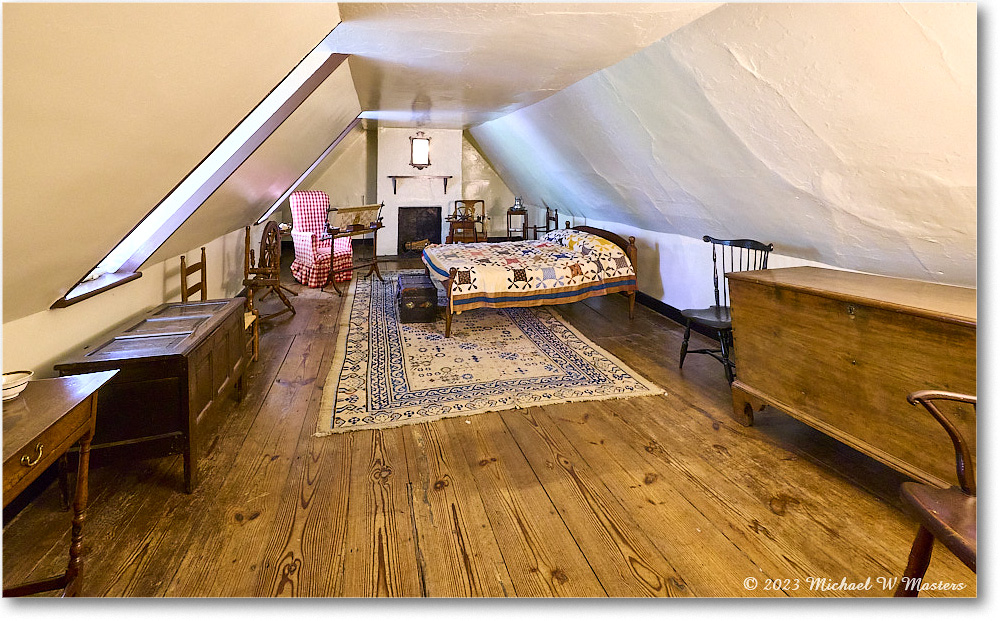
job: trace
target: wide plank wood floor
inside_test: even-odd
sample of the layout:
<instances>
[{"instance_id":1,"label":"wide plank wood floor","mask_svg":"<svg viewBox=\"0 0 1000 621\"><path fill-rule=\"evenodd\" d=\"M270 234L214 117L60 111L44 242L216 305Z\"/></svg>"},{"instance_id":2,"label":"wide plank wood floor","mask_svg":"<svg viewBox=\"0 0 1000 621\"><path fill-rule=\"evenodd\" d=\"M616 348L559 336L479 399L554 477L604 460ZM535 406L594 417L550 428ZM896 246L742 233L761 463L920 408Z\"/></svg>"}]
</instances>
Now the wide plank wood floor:
<instances>
[{"instance_id":1,"label":"wide plank wood floor","mask_svg":"<svg viewBox=\"0 0 1000 621\"><path fill-rule=\"evenodd\" d=\"M210 455L202 461L203 480L192 495L181 492L182 466L179 455L97 468L91 473L91 503L84 532L86 572L81 591L84 596L402 597L793 597L885 596L894 590L883 583L900 575L917 527L898 502L900 475L779 412L766 409L748 429L730 419L730 394L720 364L705 356L690 356L682 372L677 367L682 328L641 305L630 322L623 297L612 296L559 307L559 311L587 336L665 389L668 394L627 400L561 404L455 418L392 429L314 437L323 386L335 352L341 297L296 286L295 314L262 325L259 361L249 369L243 402L232 402ZM4 584L11 584L60 572L66 561L71 528L54 483L3 527ZM966 584L962 589L924 592L928 596L976 596L976 576L938 545L925 581ZM835 587L843 581L871 585L854 591Z\"/></svg>"}]
</instances>

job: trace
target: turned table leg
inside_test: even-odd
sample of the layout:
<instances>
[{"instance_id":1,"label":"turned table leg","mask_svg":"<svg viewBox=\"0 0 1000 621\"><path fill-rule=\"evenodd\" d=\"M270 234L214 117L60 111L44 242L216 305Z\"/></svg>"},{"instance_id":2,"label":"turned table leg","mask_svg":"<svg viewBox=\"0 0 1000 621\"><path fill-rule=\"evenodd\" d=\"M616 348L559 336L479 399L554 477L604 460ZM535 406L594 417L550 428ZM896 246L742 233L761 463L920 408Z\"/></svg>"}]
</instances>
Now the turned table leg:
<instances>
[{"instance_id":1,"label":"turned table leg","mask_svg":"<svg viewBox=\"0 0 1000 621\"><path fill-rule=\"evenodd\" d=\"M908 563L904 571L903 578L895 592L893 597L917 597L919 593L919 585L929 565L933 551L934 537L931 532L921 525L918 530L908 558Z\"/></svg>"},{"instance_id":2,"label":"turned table leg","mask_svg":"<svg viewBox=\"0 0 1000 621\"><path fill-rule=\"evenodd\" d=\"M89 459L92 437L92 433L88 433L81 438L78 462L75 493L73 503L73 513L68 567L65 576L66 584L64 592L64 596L75 596L78 591L79 582L83 572L82 543L82 530L85 519L88 500Z\"/></svg>"}]
</instances>

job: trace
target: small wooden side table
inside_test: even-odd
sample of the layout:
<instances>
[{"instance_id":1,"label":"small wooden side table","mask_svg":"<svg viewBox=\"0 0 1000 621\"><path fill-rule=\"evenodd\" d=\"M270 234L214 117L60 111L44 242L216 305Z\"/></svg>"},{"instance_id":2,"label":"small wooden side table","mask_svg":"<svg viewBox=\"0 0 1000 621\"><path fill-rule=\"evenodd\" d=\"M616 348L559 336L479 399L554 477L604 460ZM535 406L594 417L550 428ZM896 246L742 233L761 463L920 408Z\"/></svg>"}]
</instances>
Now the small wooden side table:
<instances>
[{"instance_id":1,"label":"small wooden side table","mask_svg":"<svg viewBox=\"0 0 1000 621\"><path fill-rule=\"evenodd\" d=\"M529 227L527 210L510 208L507 212L507 236L509 241L513 239L515 232L523 240L527 240L527 232ZM519 226L515 226L514 218L520 218L520 222Z\"/></svg>"},{"instance_id":2,"label":"small wooden side table","mask_svg":"<svg viewBox=\"0 0 1000 621\"><path fill-rule=\"evenodd\" d=\"M72 533L67 571L59 576L3 589L3 597L15 597L63 588L64 596L76 595L83 569L82 548L82 531L88 497L89 452L96 421L97 390L111 379L119 371L109 370L100 372L59 378L31 381L19 396L3 403L3 498L5 507L32 482L79 440L80 446L75 494L73 502Z\"/></svg>"}]
</instances>

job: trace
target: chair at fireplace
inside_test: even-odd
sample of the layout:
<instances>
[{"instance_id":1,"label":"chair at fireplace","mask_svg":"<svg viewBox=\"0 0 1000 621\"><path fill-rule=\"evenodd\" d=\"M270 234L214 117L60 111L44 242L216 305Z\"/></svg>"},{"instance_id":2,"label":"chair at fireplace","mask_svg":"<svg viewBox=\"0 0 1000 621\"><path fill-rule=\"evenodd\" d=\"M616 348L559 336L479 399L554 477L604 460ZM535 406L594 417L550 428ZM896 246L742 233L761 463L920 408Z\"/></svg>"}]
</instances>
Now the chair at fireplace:
<instances>
[{"instance_id":1,"label":"chair at fireplace","mask_svg":"<svg viewBox=\"0 0 1000 621\"><path fill-rule=\"evenodd\" d=\"M450 232L445 243L463 243L487 241L487 234L485 226L485 202L481 199L456 199L455 204L455 212L447 218L450 224ZM477 205L480 212L477 216Z\"/></svg>"}]
</instances>

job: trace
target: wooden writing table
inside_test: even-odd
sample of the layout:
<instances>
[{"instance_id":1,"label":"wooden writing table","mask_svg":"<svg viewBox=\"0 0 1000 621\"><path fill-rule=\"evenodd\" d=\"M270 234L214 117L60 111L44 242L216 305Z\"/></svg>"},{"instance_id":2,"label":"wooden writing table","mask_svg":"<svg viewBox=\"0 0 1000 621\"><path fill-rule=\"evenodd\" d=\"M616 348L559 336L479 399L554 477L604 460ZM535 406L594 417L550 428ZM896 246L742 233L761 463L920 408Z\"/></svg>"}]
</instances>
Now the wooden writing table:
<instances>
[{"instance_id":1,"label":"wooden writing table","mask_svg":"<svg viewBox=\"0 0 1000 621\"><path fill-rule=\"evenodd\" d=\"M65 596L76 595L83 567L82 552L82 528L85 517L88 494L88 472L90 447L95 427L97 405L96 392L119 371L108 371L51 379L31 381L19 396L3 403L3 501L5 507L78 441L80 447L75 494L73 502L72 532L67 571L60 576L3 589L3 597L15 597L63 588Z\"/></svg>"},{"instance_id":2,"label":"wooden writing table","mask_svg":"<svg viewBox=\"0 0 1000 621\"><path fill-rule=\"evenodd\" d=\"M328 281L333 287L339 296L343 296L344 292L339 288L333 276L338 273L351 270L362 269L368 266L369 270L365 277L375 274L381 282L385 280L382 276L378 267L377 252L377 231L384 227L380 218L377 222L371 223L368 227L344 230L328 227L331 238L331 252L332 254L332 240L347 237L353 237L368 234L373 234L373 253L371 262L355 264L348 268L335 269L331 268ZM333 264L331 255L331 266Z\"/></svg>"}]
</instances>

